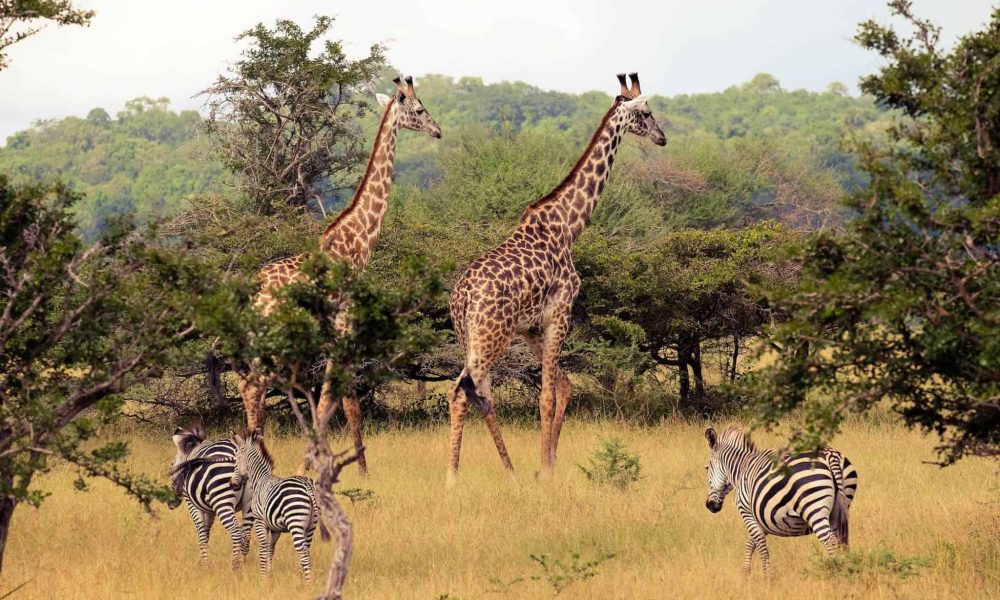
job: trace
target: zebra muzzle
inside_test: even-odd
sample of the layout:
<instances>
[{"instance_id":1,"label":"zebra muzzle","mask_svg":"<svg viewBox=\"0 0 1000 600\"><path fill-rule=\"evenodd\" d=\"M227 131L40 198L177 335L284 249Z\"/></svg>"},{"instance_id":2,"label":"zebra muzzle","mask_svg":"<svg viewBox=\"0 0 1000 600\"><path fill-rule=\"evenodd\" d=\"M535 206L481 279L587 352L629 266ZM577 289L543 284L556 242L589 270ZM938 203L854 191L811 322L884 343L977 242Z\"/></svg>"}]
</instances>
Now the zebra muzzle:
<instances>
[{"instance_id":1,"label":"zebra muzzle","mask_svg":"<svg viewBox=\"0 0 1000 600\"><path fill-rule=\"evenodd\" d=\"M706 500L706 508L713 513L717 513L721 510L723 502L711 499Z\"/></svg>"}]
</instances>

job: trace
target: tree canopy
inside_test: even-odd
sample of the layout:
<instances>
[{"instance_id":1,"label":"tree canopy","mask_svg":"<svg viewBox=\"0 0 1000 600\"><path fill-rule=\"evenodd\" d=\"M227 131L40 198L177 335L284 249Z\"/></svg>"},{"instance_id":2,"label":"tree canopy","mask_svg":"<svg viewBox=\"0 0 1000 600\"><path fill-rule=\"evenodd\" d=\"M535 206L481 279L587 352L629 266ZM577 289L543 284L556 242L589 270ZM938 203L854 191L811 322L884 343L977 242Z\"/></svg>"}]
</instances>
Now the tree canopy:
<instances>
[{"instance_id":1,"label":"tree canopy","mask_svg":"<svg viewBox=\"0 0 1000 600\"><path fill-rule=\"evenodd\" d=\"M870 186L851 195L847 204L857 214L844 235L820 234L801 247L803 268L800 286L774 300L791 312L791 319L775 331L773 339L784 351L783 360L758 375L757 404L767 423L774 423L794 409L802 408L803 418L793 441L801 447L815 447L831 436L849 413L864 413L885 402L909 424L935 433L941 437L941 462L948 464L966 455L1000 455L1000 206L1000 10L994 10L986 28L962 37L950 51L939 47L939 28L913 14L909 1L894 0L889 6L913 28L909 37L871 20L861 25L856 41L885 58L887 65L861 82L863 90L901 115L888 130L888 143L865 142L858 147L862 168L870 178Z\"/></svg>"}]
</instances>

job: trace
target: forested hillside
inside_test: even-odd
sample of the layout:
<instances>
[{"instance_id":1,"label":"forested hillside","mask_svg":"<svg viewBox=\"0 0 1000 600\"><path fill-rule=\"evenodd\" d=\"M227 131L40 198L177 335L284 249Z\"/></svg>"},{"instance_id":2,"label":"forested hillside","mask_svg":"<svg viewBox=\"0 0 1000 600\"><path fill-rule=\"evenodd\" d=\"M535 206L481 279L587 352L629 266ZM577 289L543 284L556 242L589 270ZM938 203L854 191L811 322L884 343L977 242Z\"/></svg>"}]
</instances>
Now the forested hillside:
<instances>
[{"instance_id":1,"label":"forested hillside","mask_svg":"<svg viewBox=\"0 0 1000 600\"><path fill-rule=\"evenodd\" d=\"M717 93L652 98L651 104L669 137L668 148L650 162L644 151L630 146L622 157L634 169L644 169L632 193L659 207L670 228L736 225L769 217L781 218L794 205L800 210L788 219L798 225L826 225L843 189L862 180L850 155L840 144L845 135L880 128L880 112L869 99L848 97L842 84L832 84L827 92L785 91L774 77L763 73L745 84ZM142 222L156 216L171 216L188 207L187 196L227 192L226 174L199 129L203 118L195 111L173 112L165 99L138 98L127 103L113 119L104 108L94 108L87 116L37 122L33 128L11 135L0 152L0 171L24 181L61 179L86 196L77 209L80 228L89 239L100 232L108 218L131 212ZM558 181L610 103L610 95L596 91L577 95L542 90L521 82L485 84L479 78L427 75L419 79L422 98L446 134L440 142L421 136L403 136L397 156L397 181L404 187L426 190L440 183L443 171L492 138L505 137L507 149L544 148L547 160L539 164L537 158L505 165L511 169L531 168L550 171L530 193L512 188L515 203ZM364 125L369 134L377 119L370 114ZM503 151L503 143L490 145L491 151Z\"/></svg>"}]
</instances>

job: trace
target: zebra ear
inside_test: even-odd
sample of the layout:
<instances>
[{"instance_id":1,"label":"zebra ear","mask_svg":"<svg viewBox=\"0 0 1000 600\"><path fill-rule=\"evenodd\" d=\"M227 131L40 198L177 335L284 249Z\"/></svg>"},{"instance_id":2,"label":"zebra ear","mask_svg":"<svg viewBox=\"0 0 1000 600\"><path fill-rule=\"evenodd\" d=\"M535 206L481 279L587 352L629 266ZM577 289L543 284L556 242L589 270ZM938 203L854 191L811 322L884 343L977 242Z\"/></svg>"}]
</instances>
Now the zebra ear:
<instances>
[{"instance_id":1,"label":"zebra ear","mask_svg":"<svg viewBox=\"0 0 1000 600\"><path fill-rule=\"evenodd\" d=\"M263 433L261 428L256 428L251 435L251 439L256 442L263 441Z\"/></svg>"},{"instance_id":2,"label":"zebra ear","mask_svg":"<svg viewBox=\"0 0 1000 600\"><path fill-rule=\"evenodd\" d=\"M715 448L717 444L717 436L715 430L710 427L705 431L705 436L708 442L711 449Z\"/></svg>"},{"instance_id":3,"label":"zebra ear","mask_svg":"<svg viewBox=\"0 0 1000 600\"><path fill-rule=\"evenodd\" d=\"M239 446L239 445L243 445L244 441L241 435L240 435L234 431L233 431L231 432L230 433L230 437L235 444Z\"/></svg>"}]
</instances>

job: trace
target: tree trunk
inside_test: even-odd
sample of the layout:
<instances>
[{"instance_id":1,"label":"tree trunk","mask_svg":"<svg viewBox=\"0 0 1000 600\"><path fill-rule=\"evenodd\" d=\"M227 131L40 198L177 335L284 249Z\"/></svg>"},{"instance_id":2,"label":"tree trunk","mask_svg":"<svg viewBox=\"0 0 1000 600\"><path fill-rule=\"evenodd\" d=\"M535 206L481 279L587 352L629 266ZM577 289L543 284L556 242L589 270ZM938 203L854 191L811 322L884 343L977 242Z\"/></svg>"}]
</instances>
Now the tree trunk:
<instances>
[{"instance_id":1,"label":"tree trunk","mask_svg":"<svg viewBox=\"0 0 1000 600\"><path fill-rule=\"evenodd\" d=\"M425 401L427 397L427 386L425 381L419 380L416 383L417 388L417 392L418 398L421 403Z\"/></svg>"},{"instance_id":2,"label":"tree trunk","mask_svg":"<svg viewBox=\"0 0 1000 600\"><path fill-rule=\"evenodd\" d=\"M323 472L320 476L320 480L315 489L316 499L320 509L320 517L327 530L333 535L335 547L332 560L328 572L327 582L323 592L316 600L342 600L342 592L346 579L353 550L353 527L329 486L321 484L329 473Z\"/></svg>"},{"instance_id":3,"label":"tree trunk","mask_svg":"<svg viewBox=\"0 0 1000 600\"><path fill-rule=\"evenodd\" d=\"M17 504L15 497L10 495L0 496L0 575L3 571L3 559L5 554L6 546L9 534L12 516ZM3 473L0 477L0 487L9 490L13 488L13 477L8 473Z\"/></svg>"},{"instance_id":4,"label":"tree trunk","mask_svg":"<svg viewBox=\"0 0 1000 600\"><path fill-rule=\"evenodd\" d=\"M700 345L700 340L696 339L692 342L690 363L695 384L695 395L698 399L704 396L705 390L702 368Z\"/></svg>"},{"instance_id":5,"label":"tree trunk","mask_svg":"<svg viewBox=\"0 0 1000 600\"><path fill-rule=\"evenodd\" d=\"M740 349L740 339L738 335L733 335L733 347L732 360L729 378L731 383L735 383L737 372L737 368Z\"/></svg>"},{"instance_id":6,"label":"tree trunk","mask_svg":"<svg viewBox=\"0 0 1000 600\"><path fill-rule=\"evenodd\" d=\"M679 362L678 366L679 374L680 396L682 402L686 402L690 396L690 381L688 371L688 366L687 355L681 352L678 353Z\"/></svg>"}]
</instances>

